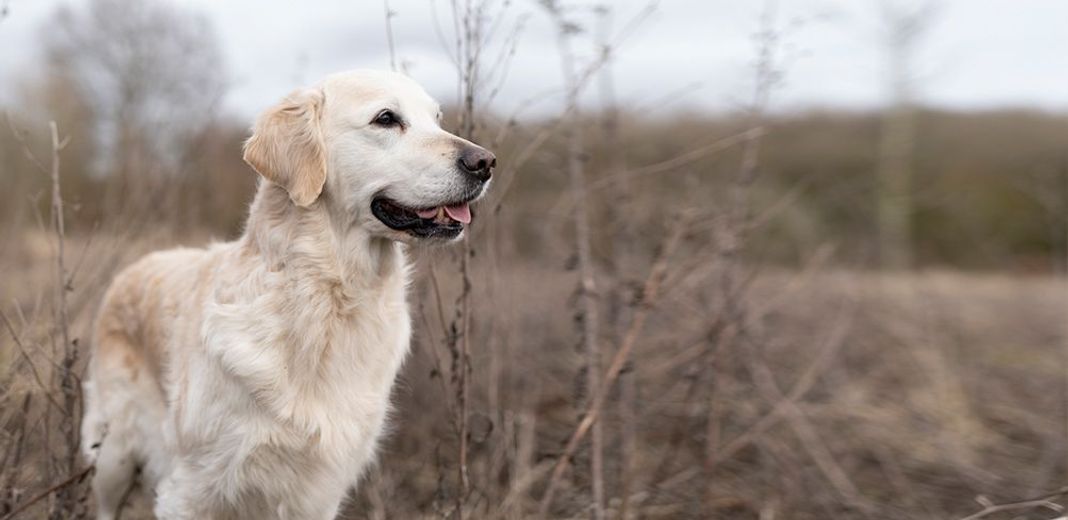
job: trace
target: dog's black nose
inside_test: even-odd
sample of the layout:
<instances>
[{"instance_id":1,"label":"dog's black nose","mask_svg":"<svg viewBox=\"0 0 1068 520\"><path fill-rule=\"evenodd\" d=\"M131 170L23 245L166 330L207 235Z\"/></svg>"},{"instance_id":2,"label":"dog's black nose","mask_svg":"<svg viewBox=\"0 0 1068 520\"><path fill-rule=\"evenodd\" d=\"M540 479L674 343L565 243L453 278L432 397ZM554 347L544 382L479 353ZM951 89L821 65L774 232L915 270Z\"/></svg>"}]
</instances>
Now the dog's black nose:
<instances>
[{"instance_id":1,"label":"dog's black nose","mask_svg":"<svg viewBox=\"0 0 1068 520\"><path fill-rule=\"evenodd\" d=\"M458 162L461 168L472 175L477 179L484 182L489 180L492 174L492 170L496 164L496 159L494 154L480 147L474 146L466 148L462 151Z\"/></svg>"}]
</instances>

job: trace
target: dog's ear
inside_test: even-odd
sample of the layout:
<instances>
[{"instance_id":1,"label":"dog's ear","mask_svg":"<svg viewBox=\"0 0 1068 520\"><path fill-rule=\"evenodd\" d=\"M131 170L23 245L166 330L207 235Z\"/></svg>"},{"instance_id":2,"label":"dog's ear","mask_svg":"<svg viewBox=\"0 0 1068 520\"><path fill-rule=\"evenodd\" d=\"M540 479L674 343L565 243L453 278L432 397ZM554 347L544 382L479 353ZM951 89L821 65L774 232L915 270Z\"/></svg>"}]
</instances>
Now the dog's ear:
<instances>
[{"instance_id":1,"label":"dog's ear","mask_svg":"<svg viewBox=\"0 0 1068 520\"><path fill-rule=\"evenodd\" d=\"M321 193L326 177L326 160L320 118L324 100L322 91L318 89L306 89L293 92L277 105L269 109L260 116L253 129L253 134L244 145L243 159L264 178L284 188L297 206L306 207L313 203Z\"/></svg>"}]
</instances>

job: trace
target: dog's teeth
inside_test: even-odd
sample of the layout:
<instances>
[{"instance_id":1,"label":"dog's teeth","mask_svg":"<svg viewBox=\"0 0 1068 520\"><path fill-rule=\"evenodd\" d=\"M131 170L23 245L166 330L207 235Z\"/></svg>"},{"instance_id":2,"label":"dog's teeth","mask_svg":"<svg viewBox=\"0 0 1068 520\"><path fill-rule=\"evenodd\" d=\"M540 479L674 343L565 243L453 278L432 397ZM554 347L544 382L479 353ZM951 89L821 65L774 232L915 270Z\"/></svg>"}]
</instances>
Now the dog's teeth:
<instances>
[{"instance_id":1,"label":"dog's teeth","mask_svg":"<svg viewBox=\"0 0 1068 520\"><path fill-rule=\"evenodd\" d=\"M438 211L436 216L436 220L443 221L445 218L445 214L444 207L442 206L438 208Z\"/></svg>"}]
</instances>

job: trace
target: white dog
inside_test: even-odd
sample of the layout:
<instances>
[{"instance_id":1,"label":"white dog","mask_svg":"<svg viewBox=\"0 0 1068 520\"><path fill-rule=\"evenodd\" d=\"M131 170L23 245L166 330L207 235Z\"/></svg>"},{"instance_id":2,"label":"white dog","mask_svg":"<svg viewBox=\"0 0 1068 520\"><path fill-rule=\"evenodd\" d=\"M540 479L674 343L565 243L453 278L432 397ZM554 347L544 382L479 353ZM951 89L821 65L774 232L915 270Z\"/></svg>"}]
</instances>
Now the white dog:
<instances>
[{"instance_id":1,"label":"white dog","mask_svg":"<svg viewBox=\"0 0 1068 520\"><path fill-rule=\"evenodd\" d=\"M150 254L119 274L106 294L96 324L86 392L87 406L83 428L84 452L97 465L93 484L100 519L112 519L139 469L148 488L156 491L155 514L161 519L331 519L372 458L387 415L391 387L409 347L410 323L405 297L408 276L403 243L447 242L458 239L472 219L468 204L484 194L495 162L493 154L440 128L440 107L414 81L395 73L359 71L330 76L317 87L295 92L260 117L244 150L244 159L262 176L243 237L234 242Z\"/></svg>"}]
</instances>

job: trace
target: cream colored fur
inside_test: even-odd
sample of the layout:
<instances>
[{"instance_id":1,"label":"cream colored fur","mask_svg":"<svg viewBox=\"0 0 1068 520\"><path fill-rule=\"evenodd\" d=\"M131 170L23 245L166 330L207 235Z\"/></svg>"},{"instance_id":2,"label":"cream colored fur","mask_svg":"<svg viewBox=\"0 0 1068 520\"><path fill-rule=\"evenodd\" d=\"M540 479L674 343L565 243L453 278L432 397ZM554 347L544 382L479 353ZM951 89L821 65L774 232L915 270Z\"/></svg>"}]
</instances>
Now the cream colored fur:
<instances>
[{"instance_id":1,"label":"cream colored fur","mask_svg":"<svg viewBox=\"0 0 1068 520\"><path fill-rule=\"evenodd\" d=\"M154 253L120 272L107 292L97 319L86 391L87 409L83 428L84 452L98 466L93 484L100 519L114 518L121 498L140 467L146 488L156 492L155 514L161 519L329 519L371 462L388 415L391 386L408 350L410 325L405 296L408 273L403 243L419 241L380 222L369 211L371 198L382 193L417 208L444 204L470 190L470 183L456 167L456 150L473 145L440 129L438 105L413 81L394 73L359 71L332 76L316 87L295 92L261 116L245 149L245 158L262 176L243 237L234 242ZM405 128L378 128L370 123L384 107L404 116Z\"/></svg>"}]
</instances>

